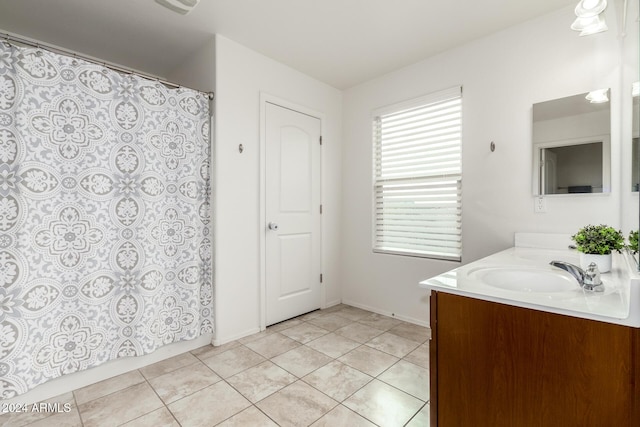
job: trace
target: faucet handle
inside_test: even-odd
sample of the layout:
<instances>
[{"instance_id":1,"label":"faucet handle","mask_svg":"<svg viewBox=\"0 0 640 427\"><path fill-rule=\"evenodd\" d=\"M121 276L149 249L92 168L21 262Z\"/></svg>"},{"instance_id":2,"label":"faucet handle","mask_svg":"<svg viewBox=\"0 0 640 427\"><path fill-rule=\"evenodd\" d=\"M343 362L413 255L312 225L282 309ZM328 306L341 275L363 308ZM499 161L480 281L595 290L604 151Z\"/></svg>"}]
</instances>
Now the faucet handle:
<instances>
[{"instance_id":1,"label":"faucet handle","mask_svg":"<svg viewBox=\"0 0 640 427\"><path fill-rule=\"evenodd\" d=\"M595 262L591 262L588 266L585 272L584 277L583 287L587 290L599 292L603 292L603 288L599 270Z\"/></svg>"}]
</instances>

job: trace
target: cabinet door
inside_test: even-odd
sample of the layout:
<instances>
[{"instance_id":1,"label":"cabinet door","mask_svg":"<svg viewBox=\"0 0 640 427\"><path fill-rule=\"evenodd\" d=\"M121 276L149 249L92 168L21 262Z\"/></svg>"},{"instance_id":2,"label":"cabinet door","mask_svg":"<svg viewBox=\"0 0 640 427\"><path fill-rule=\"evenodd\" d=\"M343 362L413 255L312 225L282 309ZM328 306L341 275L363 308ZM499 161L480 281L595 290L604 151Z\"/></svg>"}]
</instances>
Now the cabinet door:
<instances>
[{"instance_id":1,"label":"cabinet door","mask_svg":"<svg viewBox=\"0 0 640 427\"><path fill-rule=\"evenodd\" d=\"M638 426L638 395L634 388L636 363L637 329L521 308L433 291L432 312L432 372L436 373L432 381L432 420L442 427L461 426L541 426Z\"/></svg>"}]
</instances>

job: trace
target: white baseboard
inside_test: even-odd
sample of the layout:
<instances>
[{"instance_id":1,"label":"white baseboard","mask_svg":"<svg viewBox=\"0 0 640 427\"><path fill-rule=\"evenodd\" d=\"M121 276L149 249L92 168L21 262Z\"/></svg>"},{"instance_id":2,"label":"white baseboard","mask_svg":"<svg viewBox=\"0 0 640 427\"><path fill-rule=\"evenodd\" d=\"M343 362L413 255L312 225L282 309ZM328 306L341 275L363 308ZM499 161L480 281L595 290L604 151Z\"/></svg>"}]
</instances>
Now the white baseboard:
<instances>
[{"instance_id":1,"label":"white baseboard","mask_svg":"<svg viewBox=\"0 0 640 427\"><path fill-rule=\"evenodd\" d=\"M8 400L2 400L2 403L13 403L30 404L42 401L122 374L127 372L132 371L195 349L210 344L212 340L212 334L206 334L192 340L174 343L164 346L149 354L138 357L130 357L112 360L96 367L57 378L40 385L26 393Z\"/></svg>"},{"instance_id":2,"label":"white baseboard","mask_svg":"<svg viewBox=\"0 0 640 427\"><path fill-rule=\"evenodd\" d=\"M341 300L336 300L329 302L325 302L324 308L323 306L322 309L327 309L336 305L338 305L342 303Z\"/></svg>"},{"instance_id":3,"label":"white baseboard","mask_svg":"<svg viewBox=\"0 0 640 427\"><path fill-rule=\"evenodd\" d=\"M260 328L257 327L236 335L229 337L225 337L219 338L216 336L211 343L215 346L220 346L233 341L255 334L260 332Z\"/></svg>"},{"instance_id":4,"label":"white baseboard","mask_svg":"<svg viewBox=\"0 0 640 427\"><path fill-rule=\"evenodd\" d=\"M410 323L429 328L430 327L429 323L422 320L406 316L395 314L395 313L362 304L348 300L343 300L342 303L348 305L358 308L376 313L401 320Z\"/></svg>"}]
</instances>

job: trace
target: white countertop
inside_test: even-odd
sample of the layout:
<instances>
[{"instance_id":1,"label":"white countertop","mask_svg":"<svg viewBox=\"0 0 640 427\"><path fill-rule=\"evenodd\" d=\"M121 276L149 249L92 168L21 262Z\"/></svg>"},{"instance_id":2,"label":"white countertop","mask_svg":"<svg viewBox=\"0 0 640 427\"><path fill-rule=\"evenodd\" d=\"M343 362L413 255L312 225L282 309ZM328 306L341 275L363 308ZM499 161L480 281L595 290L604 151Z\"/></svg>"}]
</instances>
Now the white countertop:
<instances>
[{"instance_id":1,"label":"white countertop","mask_svg":"<svg viewBox=\"0 0 640 427\"><path fill-rule=\"evenodd\" d=\"M601 275L605 290L599 293L584 291L570 274L558 268L548 265L552 261L563 261L579 265L579 252L568 249L549 249L513 247L421 282L419 286L425 289L438 291L526 308L634 327L640 327L640 278L635 269L635 263L629 254L613 254L612 270ZM558 280L564 284L566 289L559 291L538 292L505 289L487 284L488 281L481 280L479 272L487 272L506 269L517 275L519 271L539 272L556 275ZM571 285L575 281L575 288Z\"/></svg>"}]
</instances>

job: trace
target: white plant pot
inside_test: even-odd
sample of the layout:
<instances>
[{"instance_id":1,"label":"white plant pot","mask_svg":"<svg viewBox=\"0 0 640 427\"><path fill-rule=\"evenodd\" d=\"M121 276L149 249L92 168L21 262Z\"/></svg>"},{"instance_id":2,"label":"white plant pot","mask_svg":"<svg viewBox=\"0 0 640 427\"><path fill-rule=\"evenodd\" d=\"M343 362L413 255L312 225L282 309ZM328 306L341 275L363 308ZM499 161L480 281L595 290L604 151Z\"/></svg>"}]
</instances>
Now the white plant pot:
<instances>
[{"instance_id":1,"label":"white plant pot","mask_svg":"<svg viewBox=\"0 0 640 427\"><path fill-rule=\"evenodd\" d=\"M582 269L586 270L591 263L596 263L598 270L602 273L608 272L611 270L612 260L612 255L610 254L605 255L580 253L580 264Z\"/></svg>"}]
</instances>

